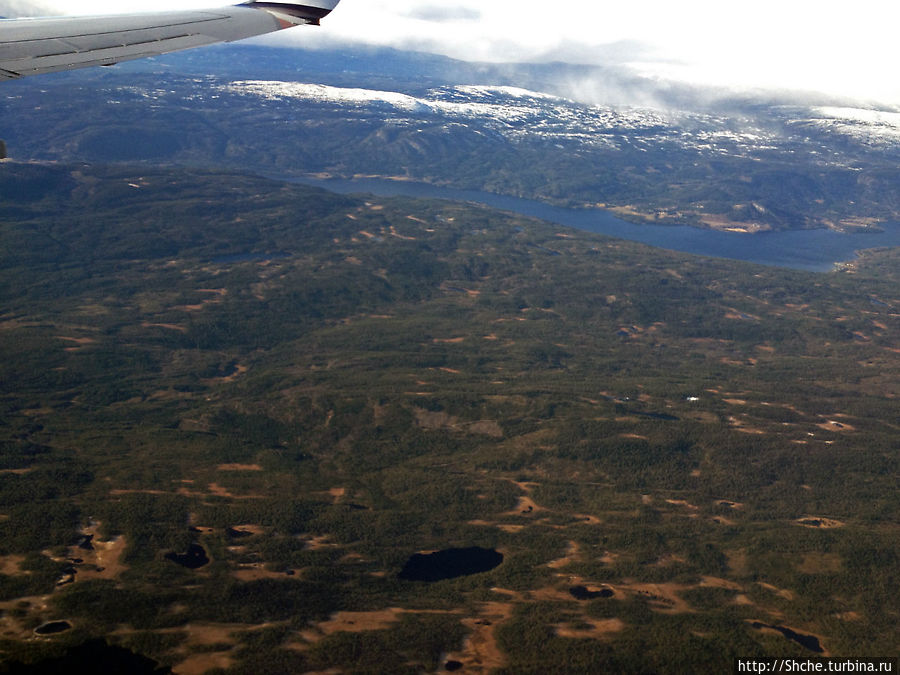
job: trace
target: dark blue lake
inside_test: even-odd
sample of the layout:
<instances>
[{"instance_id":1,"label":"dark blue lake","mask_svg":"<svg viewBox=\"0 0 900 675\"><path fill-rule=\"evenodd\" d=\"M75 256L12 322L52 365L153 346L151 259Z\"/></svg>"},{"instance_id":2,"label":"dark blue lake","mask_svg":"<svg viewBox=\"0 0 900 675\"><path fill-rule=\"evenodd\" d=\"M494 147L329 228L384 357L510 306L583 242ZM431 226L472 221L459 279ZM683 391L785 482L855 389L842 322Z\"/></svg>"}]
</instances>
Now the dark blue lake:
<instances>
[{"instance_id":1,"label":"dark blue lake","mask_svg":"<svg viewBox=\"0 0 900 675\"><path fill-rule=\"evenodd\" d=\"M900 223L882 224L883 232L844 234L823 229L749 234L720 232L685 226L665 226L628 223L605 211L556 207L536 201L482 192L446 188L422 183L377 179L339 179L281 178L289 181L320 187L342 194L357 193L370 193L380 196L406 196L474 202L579 229L643 243L662 248L701 255L747 261L766 265L823 272L833 269L834 264L853 260L857 250L885 247L900 247Z\"/></svg>"}]
</instances>

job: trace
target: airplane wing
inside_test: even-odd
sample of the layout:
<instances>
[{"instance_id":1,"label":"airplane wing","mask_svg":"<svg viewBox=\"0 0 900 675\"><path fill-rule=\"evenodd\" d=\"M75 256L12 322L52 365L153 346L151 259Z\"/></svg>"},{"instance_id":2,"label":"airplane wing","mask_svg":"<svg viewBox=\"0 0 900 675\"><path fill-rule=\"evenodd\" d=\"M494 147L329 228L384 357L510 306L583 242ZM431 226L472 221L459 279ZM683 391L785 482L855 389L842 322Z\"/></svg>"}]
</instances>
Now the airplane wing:
<instances>
[{"instance_id":1,"label":"airplane wing","mask_svg":"<svg viewBox=\"0 0 900 675\"><path fill-rule=\"evenodd\" d=\"M252 1L217 9L95 16L0 20L0 81L31 75L98 65L112 65L119 62L222 42L238 40L304 24L316 25L338 4L339 0L304 0L300 2Z\"/></svg>"}]
</instances>

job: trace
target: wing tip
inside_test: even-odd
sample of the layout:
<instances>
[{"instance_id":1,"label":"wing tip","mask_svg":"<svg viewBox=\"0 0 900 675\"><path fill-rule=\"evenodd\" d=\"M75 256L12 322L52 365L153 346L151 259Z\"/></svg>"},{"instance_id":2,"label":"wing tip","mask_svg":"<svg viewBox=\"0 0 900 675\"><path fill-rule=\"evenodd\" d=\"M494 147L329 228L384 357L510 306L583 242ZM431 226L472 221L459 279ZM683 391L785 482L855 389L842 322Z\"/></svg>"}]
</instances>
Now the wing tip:
<instances>
[{"instance_id":1,"label":"wing tip","mask_svg":"<svg viewBox=\"0 0 900 675\"><path fill-rule=\"evenodd\" d=\"M278 18L279 16L290 17L289 21L296 18L298 23L304 23L314 25L319 25L321 20L327 16L337 5L340 0L307 0L303 3L289 2L280 2L273 0L250 0L241 4L248 7L270 12Z\"/></svg>"}]
</instances>

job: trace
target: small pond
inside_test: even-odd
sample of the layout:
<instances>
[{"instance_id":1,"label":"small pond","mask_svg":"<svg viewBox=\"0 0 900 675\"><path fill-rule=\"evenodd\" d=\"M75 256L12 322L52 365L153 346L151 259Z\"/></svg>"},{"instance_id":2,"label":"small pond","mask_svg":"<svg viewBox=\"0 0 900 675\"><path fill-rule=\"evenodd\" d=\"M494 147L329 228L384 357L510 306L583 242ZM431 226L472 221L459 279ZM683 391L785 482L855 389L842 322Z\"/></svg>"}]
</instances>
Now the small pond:
<instances>
[{"instance_id":1,"label":"small pond","mask_svg":"<svg viewBox=\"0 0 900 675\"><path fill-rule=\"evenodd\" d=\"M59 621L51 621L41 625L34 629L34 633L37 635L51 635L61 633L71 629L72 625L67 621L57 620Z\"/></svg>"},{"instance_id":2,"label":"small pond","mask_svg":"<svg viewBox=\"0 0 900 675\"><path fill-rule=\"evenodd\" d=\"M493 570L503 562L504 556L495 550L478 547L448 549L428 554L415 554L411 556L398 576L401 580L432 582L472 575Z\"/></svg>"},{"instance_id":3,"label":"small pond","mask_svg":"<svg viewBox=\"0 0 900 675\"><path fill-rule=\"evenodd\" d=\"M203 547L195 543L189 546L187 552L183 554L172 552L166 554L165 558L177 564L192 570L198 569L208 564L210 561Z\"/></svg>"},{"instance_id":4,"label":"small pond","mask_svg":"<svg viewBox=\"0 0 900 675\"><path fill-rule=\"evenodd\" d=\"M614 592L610 588L605 588L598 590L592 590L582 585L570 587L569 592L575 599L580 600L606 599L614 596Z\"/></svg>"},{"instance_id":5,"label":"small pond","mask_svg":"<svg viewBox=\"0 0 900 675\"><path fill-rule=\"evenodd\" d=\"M172 673L170 668L163 666L151 659L121 647L108 645L104 639L95 639L77 646L68 648L63 656L50 658L27 665L16 661L2 664L6 667L5 672L27 675L94 673L120 673L130 675L163 675Z\"/></svg>"},{"instance_id":6,"label":"small pond","mask_svg":"<svg viewBox=\"0 0 900 675\"><path fill-rule=\"evenodd\" d=\"M783 626L771 625L760 622L752 622L752 627L758 630L765 629L775 630L791 640L807 649L816 653L823 653L824 650L818 638L811 635L805 635Z\"/></svg>"}]
</instances>

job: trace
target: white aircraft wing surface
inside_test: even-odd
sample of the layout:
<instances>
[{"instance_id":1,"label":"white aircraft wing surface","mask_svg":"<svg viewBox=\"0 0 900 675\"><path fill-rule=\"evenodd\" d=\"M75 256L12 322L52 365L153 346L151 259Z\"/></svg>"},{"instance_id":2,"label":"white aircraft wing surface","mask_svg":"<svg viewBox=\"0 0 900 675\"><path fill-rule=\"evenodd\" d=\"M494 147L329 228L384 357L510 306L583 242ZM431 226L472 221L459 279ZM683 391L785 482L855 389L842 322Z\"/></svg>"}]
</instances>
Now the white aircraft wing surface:
<instances>
[{"instance_id":1,"label":"white aircraft wing surface","mask_svg":"<svg viewBox=\"0 0 900 675\"><path fill-rule=\"evenodd\" d=\"M251 1L218 9L77 17L65 17L0 20L0 80L97 65L112 65L116 63L221 42L238 40L304 24L316 25L338 4L339 0L303 0L303 2Z\"/></svg>"}]
</instances>

